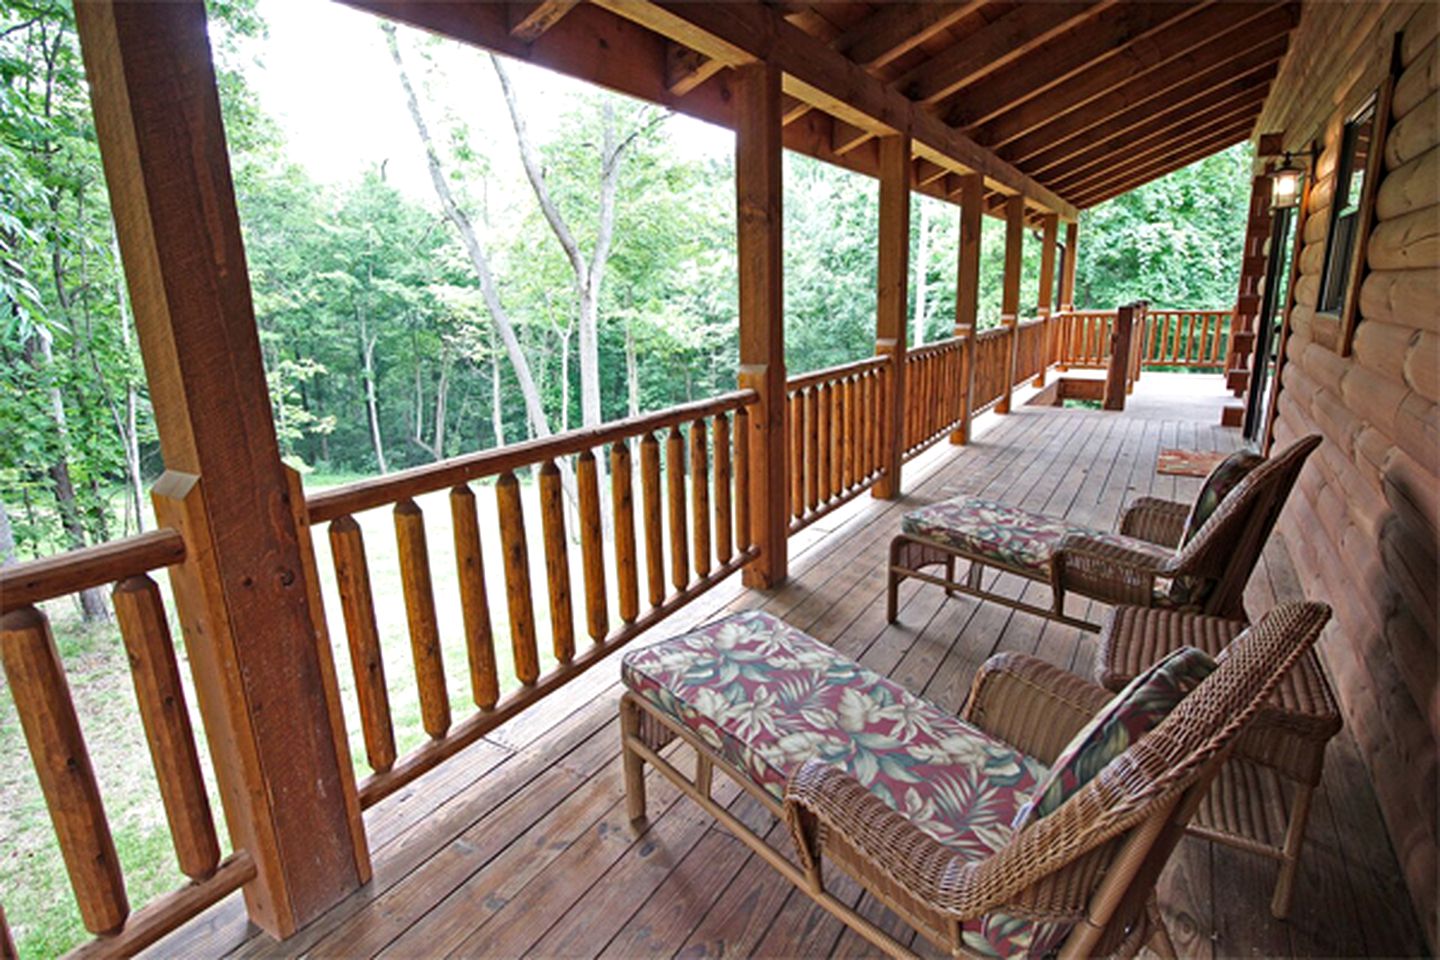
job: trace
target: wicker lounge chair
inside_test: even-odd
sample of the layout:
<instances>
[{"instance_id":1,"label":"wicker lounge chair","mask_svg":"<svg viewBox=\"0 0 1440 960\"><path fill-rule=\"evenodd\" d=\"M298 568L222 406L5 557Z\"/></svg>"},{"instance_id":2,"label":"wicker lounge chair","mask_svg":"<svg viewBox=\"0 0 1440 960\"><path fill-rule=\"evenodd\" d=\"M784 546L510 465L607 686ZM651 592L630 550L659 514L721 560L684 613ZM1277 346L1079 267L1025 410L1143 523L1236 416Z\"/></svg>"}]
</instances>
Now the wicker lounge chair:
<instances>
[{"instance_id":1,"label":"wicker lounge chair","mask_svg":"<svg viewBox=\"0 0 1440 960\"><path fill-rule=\"evenodd\" d=\"M762 612L745 613L626 656L620 717L629 815L637 821L645 816L644 762L651 764L816 902L891 956L910 956L909 950L828 890L821 861L828 860L954 957L1041 953L1059 946L1061 956L1132 955L1145 943L1166 957L1175 955L1153 896L1154 883L1225 757L1279 680L1313 642L1330 614L1320 603L1279 607L1234 643L1224 660L1163 719L1041 819L1010 821L1073 736L1110 700L1104 689L1029 656L1002 653L983 666L958 720ZM795 860L771 846L710 795L717 766L790 828ZM695 748L695 774L688 778L660 751L676 738ZM818 713L833 718L834 730L816 729Z\"/></svg>"},{"instance_id":2,"label":"wicker lounge chair","mask_svg":"<svg viewBox=\"0 0 1440 960\"><path fill-rule=\"evenodd\" d=\"M1070 592L1111 604L1170 607L1245 621L1242 593L1276 520L1306 459L1321 441L1312 434L1260 464L1235 486L1187 543L1179 544L1191 505L1150 497L1138 499L1125 510L1119 533L1107 533L987 500L960 497L909 512L891 545L887 612L890 623L897 619L899 583L913 578L1096 632L1100 625L1065 614L1065 599ZM985 589L981 579L987 567L1051 585L1052 601L1047 608ZM963 582L955 577L957 559L970 563ZM925 570L938 564L944 567L943 577Z\"/></svg>"}]
</instances>

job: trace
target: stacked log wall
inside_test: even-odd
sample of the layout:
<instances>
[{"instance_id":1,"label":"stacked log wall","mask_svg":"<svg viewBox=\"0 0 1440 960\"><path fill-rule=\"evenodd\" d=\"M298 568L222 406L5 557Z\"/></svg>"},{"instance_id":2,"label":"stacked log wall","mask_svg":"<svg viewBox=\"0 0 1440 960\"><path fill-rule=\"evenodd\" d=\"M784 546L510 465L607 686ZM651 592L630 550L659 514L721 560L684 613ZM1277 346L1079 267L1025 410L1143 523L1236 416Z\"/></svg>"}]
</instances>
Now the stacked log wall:
<instances>
[{"instance_id":1,"label":"stacked log wall","mask_svg":"<svg viewBox=\"0 0 1440 960\"><path fill-rule=\"evenodd\" d=\"M1350 727L1365 755L1390 836L1432 948L1436 948L1437 744L1440 740L1440 695L1437 691L1437 532L1440 526L1440 232L1440 54L1436 54L1440 8L1432 4L1338 4L1308 3L1256 133L1283 131L1286 148L1303 155L1313 141L1319 145L1310 208L1299 234L1302 245L1275 424L1276 446L1316 431L1325 437L1279 523L1308 593L1333 605L1336 617L1322 648ZM1316 311L1344 123L1389 76L1397 33L1399 66L1352 342L1347 346L1339 318Z\"/></svg>"}]
</instances>

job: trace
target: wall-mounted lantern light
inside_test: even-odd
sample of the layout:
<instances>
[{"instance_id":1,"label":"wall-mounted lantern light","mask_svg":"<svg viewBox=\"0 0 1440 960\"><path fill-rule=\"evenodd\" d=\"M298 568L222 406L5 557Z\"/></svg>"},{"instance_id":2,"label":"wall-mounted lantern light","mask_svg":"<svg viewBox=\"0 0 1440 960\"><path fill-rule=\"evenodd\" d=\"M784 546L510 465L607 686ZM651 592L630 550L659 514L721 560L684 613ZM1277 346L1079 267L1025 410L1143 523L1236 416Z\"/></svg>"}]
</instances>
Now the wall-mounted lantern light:
<instances>
[{"instance_id":1,"label":"wall-mounted lantern light","mask_svg":"<svg viewBox=\"0 0 1440 960\"><path fill-rule=\"evenodd\" d=\"M1292 160L1290 154L1287 150L1282 164L1270 174L1272 186L1271 208L1276 209L1293 208L1299 204L1304 169Z\"/></svg>"}]
</instances>

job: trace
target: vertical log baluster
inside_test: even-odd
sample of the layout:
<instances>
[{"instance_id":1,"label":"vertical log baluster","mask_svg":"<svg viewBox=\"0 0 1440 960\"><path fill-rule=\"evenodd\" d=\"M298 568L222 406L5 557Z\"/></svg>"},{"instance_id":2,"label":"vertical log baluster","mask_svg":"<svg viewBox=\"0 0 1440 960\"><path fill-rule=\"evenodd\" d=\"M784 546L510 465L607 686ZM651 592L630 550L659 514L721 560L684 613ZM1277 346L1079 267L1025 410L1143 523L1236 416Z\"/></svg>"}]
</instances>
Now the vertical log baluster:
<instances>
[{"instance_id":1,"label":"vertical log baluster","mask_svg":"<svg viewBox=\"0 0 1440 960\"><path fill-rule=\"evenodd\" d=\"M827 386L830 397L831 416L830 421L830 448L831 482L829 490L832 499L844 489L843 456L843 440L844 426L843 401L843 387L838 381Z\"/></svg>"},{"instance_id":2,"label":"vertical log baluster","mask_svg":"<svg viewBox=\"0 0 1440 960\"><path fill-rule=\"evenodd\" d=\"M198 882L212 875L219 863L220 852L168 622L158 586L148 575L134 575L117 584L112 594L117 620L127 653L138 705L178 863L183 874Z\"/></svg>"},{"instance_id":3,"label":"vertical log baluster","mask_svg":"<svg viewBox=\"0 0 1440 960\"><path fill-rule=\"evenodd\" d=\"M819 473L820 465L818 396L819 386L813 386L806 389L804 402L805 416L805 475L806 509L813 511L820 501Z\"/></svg>"},{"instance_id":4,"label":"vertical log baluster","mask_svg":"<svg viewBox=\"0 0 1440 960\"><path fill-rule=\"evenodd\" d=\"M48 621L34 606L25 606L0 617L0 656L15 705L85 927L95 935L113 933L122 927L129 913L123 878L97 783Z\"/></svg>"},{"instance_id":5,"label":"vertical log baluster","mask_svg":"<svg viewBox=\"0 0 1440 960\"><path fill-rule=\"evenodd\" d=\"M592 450L585 450L577 457L577 480L579 488L580 531L585 593L587 631L592 640L601 642L608 632L608 605L597 464Z\"/></svg>"},{"instance_id":6,"label":"vertical log baluster","mask_svg":"<svg viewBox=\"0 0 1440 960\"><path fill-rule=\"evenodd\" d=\"M499 698L498 675L495 657L493 631L490 615L476 500L474 493L467 484L462 483L451 489L450 498L455 556L473 700L481 710L492 710Z\"/></svg>"},{"instance_id":7,"label":"vertical log baluster","mask_svg":"<svg viewBox=\"0 0 1440 960\"><path fill-rule=\"evenodd\" d=\"M874 471L874 434L878 412L875 405L875 386L876 378L873 371L867 371L862 378L861 452L862 474L867 482L871 479Z\"/></svg>"},{"instance_id":8,"label":"vertical log baluster","mask_svg":"<svg viewBox=\"0 0 1440 960\"><path fill-rule=\"evenodd\" d=\"M787 408L790 448L790 515L797 519L805 514L804 459L804 439L803 390L798 390L788 395ZM717 429L723 418L717 418Z\"/></svg>"},{"instance_id":9,"label":"vertical log baluster","mask_svg":"<svg viewBox=\"0 0 1440 960\"><path fill-rule=\"evenodd\" d=\"M449 729L451 717L444 677L444 670L422 512L414 500L406 498L395 505L394 514L402 583L424 730L433 738L442 737Z\"/></svg>"},{"instance_id":10,"label":"vertical log baluster","mask_svg":"<svg viewBox=\"0 0 1440 960\"><path fill-rule=\"evenodd\" d=\"M558 661L564 665L572 661L575 653L574 616L571 602L569 567L566 545L563 497L560 472L553 460L546 460L540 467L538 474L543 547L545 560L553 650Z\"/></svg>"},{"instance_id":11,"label":"vertical log baluster","mask_svg":"<svg viewBox=\"0 0 1440 960\"><path fill-rule=\"evenodd\" d=\"M711 542L709 478L707 428L705 419L696 419L690 427L691 520L693 539L694 567L697 576L703 578L709 575L711 568Z\"/></svg>"},{"instance_id":12,"label":"vertical log baluster","mask_svg":"<svg viewBox=\"0 0 1440 960\"><path fill-rule=\"evenodd\" d=\"M713 442L714 460L715 521L716 554L721 565L728 563L733 555L732 538L731 495L731 440L729 419L722 413L713 418L715 434Z\"/></svg>"},{"instance_id":13,"label":"vertical log baluster","mask_svg":"<svg viewBox=\"0 0 1440 960\"><path fill-rule=\"evenodd\" d=\"M831 390L829 384L822 383L815 388L817 393L817 501L822 504L827 502L831 495L831 447L832 411Z\"/></svg>"},{"instance_id":14,"label":"vertical log baluster","mask_svg":"<svg viewBox=\"0 0 1440 960\"><path fill-rule=\"evenodd\" d=\"M684 439L678 425L671 427L666 444L666 464L668 507L670 538L671 582L677 590L683 590L689 583L689 552L686 516L685 475L685 450Z\"/></svg>"},{"instance_id":15,"label":"vertical log baluster","mask_svg":"<svg viewBox=\"0 0 1440 960\"><path fill-rule=\"evenodd\" d=\"M736 410L733 434L735 471L735 523L737 547L741 550L748 550L753 542L750 524L750 439L748 410L742 407Z\"/></svg>"},{"instance_id":16,"label":"vertical log baluster","mask_svg":"<svg viewBox=\"0 0 1440 960\"><path fill-rule=\"evenodd\" d=\"M397 758L385 675L362 531L352 516L335 518L328 528L338 589L340 596L368 763L376 773L389 771Z\"/></svg>"},{"instance_id":17,"label":"vertical log baluster","mask_svg":"<svg viewBox=\"0 0 1440 960\"><path fill-rule=\"evenodd\" d=\"M854 432L854 382L852 377L846 376L839 385L842 429L840 433L841 463L841 490L848 490L855 483Z\"/></svg>"},{"instance_id":18,"label":"vertical log baluster","mask_svg":"<svg viewBox=\"0 0 1440 960\"><path fill-rule=\"evenodd\" d=\"M632 464L628 440L619 440L611 446L611 484L618 599L621 621L627 624L633 623L638 615L638 581L637 548L633 499Z\"/></svg>"},{"instance_id":19,"label":"vertical log baluster","mask_svg":"<svg viewBox=\"0 0 1440 960\"><path fill-rule=\"evenodd\" d=\"M641 443L641 468L646 554L648 599L652 607L660 605L665 597L663 546L663 509L661 501L660 460L659 442L653 434L646 434Z\"/></svg>"},{"instance_id":20,"label":"vertical log baluster","mask_svg":"<svg viewBox=\"0 0 1440 960\"><path fill-rule=\"evenodd\" d=\"M533 685L539 677L539 661L526 536L518 481L513 472L507 471L498 477L495 487L506 582L507 603L516 676L525 686Z\"/></svg>"}]
</instances>

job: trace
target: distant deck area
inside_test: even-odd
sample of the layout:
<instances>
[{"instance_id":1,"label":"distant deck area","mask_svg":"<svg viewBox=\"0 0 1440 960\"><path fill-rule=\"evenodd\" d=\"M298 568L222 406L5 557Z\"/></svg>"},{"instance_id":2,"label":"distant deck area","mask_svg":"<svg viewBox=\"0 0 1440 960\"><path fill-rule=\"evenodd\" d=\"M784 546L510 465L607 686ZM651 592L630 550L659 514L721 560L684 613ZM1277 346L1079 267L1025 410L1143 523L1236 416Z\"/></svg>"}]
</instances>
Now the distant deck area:
<instances>
[{"instance_id":1,"label":"distant deck area","mask_svg":"<svg viewBox=\"0 0 1440 960\"><path fill-rule=\"evenodd\" d=\"M242 904L233 896L152 949L154 956L421 956L666 957L870 955L875 951L802 895L652 770L649 824L638 834L625 817L616 718L619 661L602 664L570 686L366 813L375 874L371 883L283 944L248 926ZM1014 413L978 420L975 441L964 449L941 444L906 467L904 497L888 503L866 497L822 519L791 541L791 578L775 592L748 591L734 578L638 641L657 640L732 610L763 607L947 709L959 709L978 665L997 650L1029 651L1088 677L1094 657L1093 636L1005 608L909 583L902 588L899 624L885 624L886 546L906 509L959 494L983 495L1110 529L1126 502L1144 494L1188 500L1201 481L1155 474L1156 454L1166 447L1230 451L1240 444L1239 431L1218 426L1226 394L1220 376L1145 373L1124 413L1016 405ZM1182 956L1386 956L1422 953L1425 948L1361 761L1347 730L1332 743L1305 847L1292 919L1273 921L1267 909L1278 866L1270 861L1192 838L1184 840L1161 883L1161 904ZM1247 602L1253 616L1300 592L1283 544L1272 542L1250 584ZM717 789L743 820L765 833L769 815L726 783ZM908 929L872 902L866 912L893 932ZM1007 585L1040 598L1044 589L1017 579ZM782 849L790 843L782 826L768 835ZM936 953L917 939L917 952Z\"/></svg>"}]
</instances>

